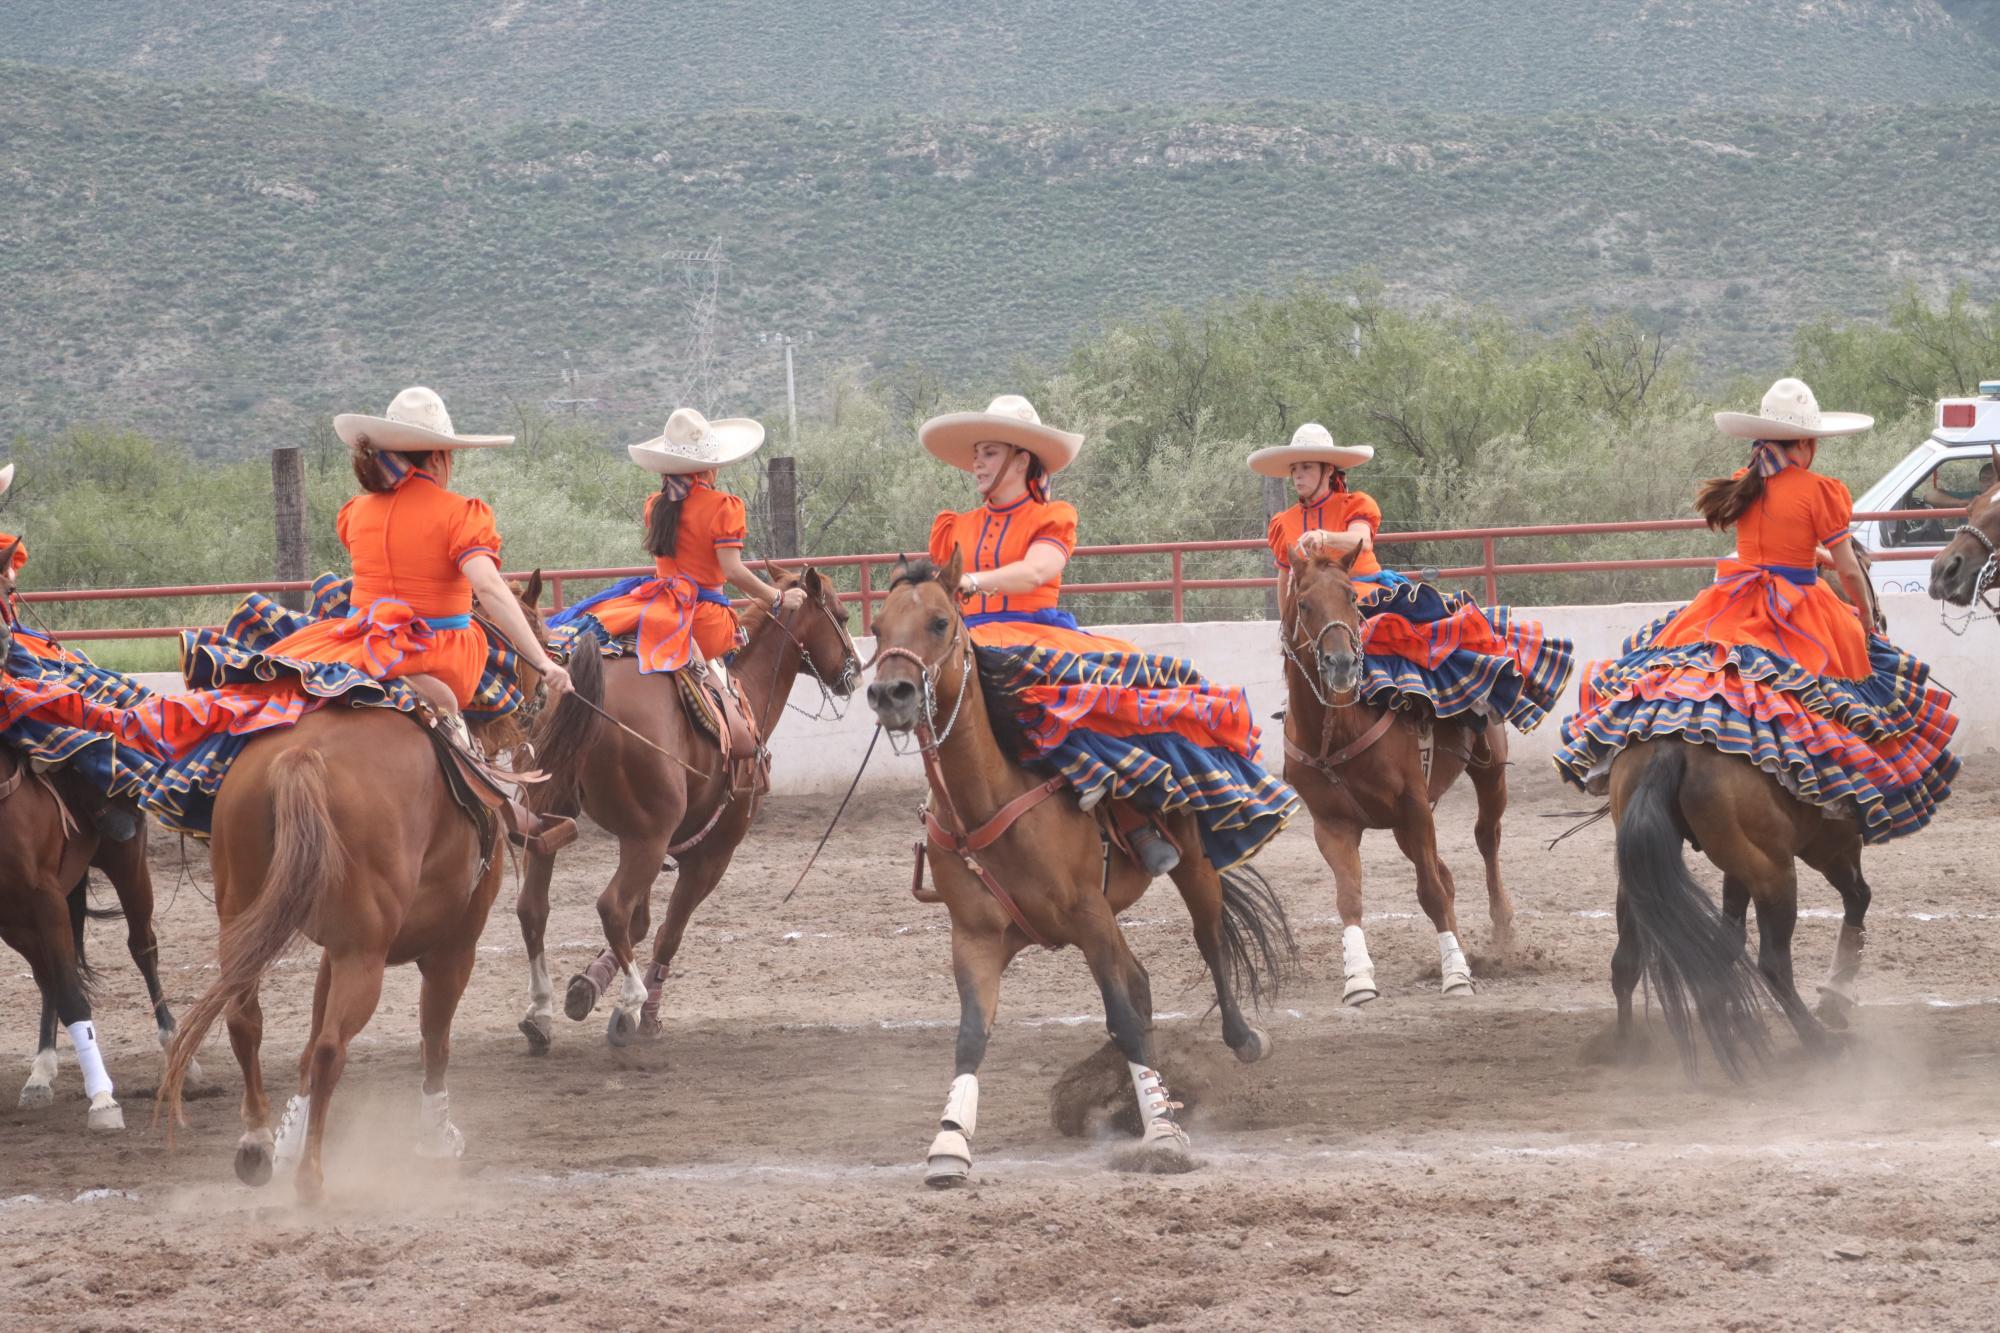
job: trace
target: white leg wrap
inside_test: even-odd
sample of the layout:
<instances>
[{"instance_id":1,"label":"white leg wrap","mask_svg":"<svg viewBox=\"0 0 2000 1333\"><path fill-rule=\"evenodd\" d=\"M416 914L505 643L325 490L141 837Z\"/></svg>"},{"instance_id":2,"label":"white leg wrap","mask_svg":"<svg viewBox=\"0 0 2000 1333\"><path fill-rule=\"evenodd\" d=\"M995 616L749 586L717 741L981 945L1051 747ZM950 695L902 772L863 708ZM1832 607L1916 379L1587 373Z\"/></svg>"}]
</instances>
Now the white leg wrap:
<instances>
[{"instance_id":1,"label":"white leg wrap","mask_svg":"<svg viewBox=\"0 0 2000 1333\"><path fill-rule=\"evenodd\" d=\"M294 1164L301 1158L306 1143L309 1117L309 1100L304 1094L293 1094L288 1101L277 1128L273 1153L274 1164L280 1166Z\"/></svg>"},{"instance_id":2,"label":"white leg wrap","mask_svg":"<svg viewBox=\"0 0 2000 1333\"><path fill-rule=\"evenodd\" d=\"M421 1094L419 1113L419 1129L416 1150L420 1156L442 1159L455 1159L463 1156L464 1136L449 1118L449 1091Z\"/></svg>"},{"instance_id":3,"label":"white leg wrap","mask_svg":"<svg viewBox=\"0 0 2000 1333\"><path fill-rule=\"evenodd\" d=\"M1462 994L1472 991L1472 978L1469 964L1453 932L1446 931L1438 933L1438 942L1441 964L1441 988L1444 994Z\"/></svg>"},{"instance_id":4,"label":"white leg wrap","mask_svg":"<svg viewBox=\"0 0 2000 1333\"><path fill-rule=\"evenodd\" d=\"M942 1129L957 1129L968 1141L975 1135L978 1101L978 1082L975 1074L958 1075L952 1083L940 1124Z\"/></svg>"},{"instance_id":5,"label":"white leg wrap","mask_svg":"<svg viewBox=\"0 0 2000 1333\"><path fill-rule=\"evenodd\" d=\"M1373 963L1368 951L1363 930L1358 924L1344 927L1342 934L1343 968L1345 980L1343 1000L1350 1003L1358 1003L1375 997L1377 990Z\"/></svg>"},{"instance_id":6,"label":"white leg wrap","mask_svg":"<svg viewBox=\"0 0 2000 1333\"><path fill-rule=\"evenodd\" d=\"M537 954L529 961L531 1002L527 1015L527 1019L547 1026L552 1025L553 1011L553 990L548 971L545 954Z\"/></svg>"},{"instance_id":7,"label":"white leg wrap","mask_svg":"<svg viewBox=\"0 0 2000 1333\"><path fill-rule=\"evenodd\" d=\"M1128 1061L1128 1066L1138 1100L1142 1123L1148 1123L1169 1114L1173 1104L1170 1100L1161 1075L1156 1071Z\"/></svg>"},{"instance_id":8,"label":"white leg wrap","mask_svg":"<svg viewBox=\"0 0 2000 1333\"><path fill-rule=\"evenodd\" d=\"M95 1102L99 1094L111 1094L113 1085L98 1047L92 1022L86 1019L66 1026L83 1078L85 1094Z\"/></svg>"},{"instance_id":9,"label":"white leg wrap","mask_svg":"<svg viewBox=\"0 0 2000 1333\"><path fill-rule=\"evenodd\" d=\"M636 1019L647 998L647 990L644 977L636 958L624 969L619 1002L620 1011Z\"/></svg>"}]
</instances>

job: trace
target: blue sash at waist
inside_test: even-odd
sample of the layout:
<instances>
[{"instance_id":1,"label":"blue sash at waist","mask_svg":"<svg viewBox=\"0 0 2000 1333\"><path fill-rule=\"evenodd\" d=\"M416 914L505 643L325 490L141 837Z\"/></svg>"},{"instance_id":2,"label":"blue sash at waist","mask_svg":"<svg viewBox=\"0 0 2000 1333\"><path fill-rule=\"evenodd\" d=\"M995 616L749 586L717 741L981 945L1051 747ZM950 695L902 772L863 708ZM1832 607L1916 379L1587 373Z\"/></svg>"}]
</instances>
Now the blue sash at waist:
<instances>
[{"instance_id":1,"label":"blue sash at waist","mask_svg":"<svg viewBox=\"0 0 2000 1333\"><path fill-rule=\"evenodd\" d=\"M1083 632L1071 613L1060 608L1046 608L1033 611L1008 611L985 612L966 616L964 622L968 628L997 623L1024 623L1050 626Z\"/></svg>"},{"instance_id":2,"label":"blue sash at waist","mask_svg":"<svg viewBox=\"0 0 2000 1333\"><path fill-rule=\"evenodd\" d=\"M1758 564L1756 568L1778 576L1799 587L1809 588L1818 582L1818 573L1816 569L1770 564ZM1723 581L1720 575L1717 582Z\"/></svg>"},{"instance_id":3,"label":"blue sash at waist","mask_svg":"<svg viewBox=\"0 0 2000 1333\"><path fill-rule=\"evenodd\" d=\"M469 629L472 624L472 618L469 613L449 616L420 617L420 623L428 626L432 631Z\"/></svg>"},{"instance_id":4,"label":"blue sash at waist","mask_svg":"<svg viewBox=\"0 0 2000 1333\"><path fill-rule=\"evenodd\" d=\"M730 600L720 587L711 587L703 585L697 585L697 600L719 605L728 608L732 607Z\"/></svg>"}]
</instances>

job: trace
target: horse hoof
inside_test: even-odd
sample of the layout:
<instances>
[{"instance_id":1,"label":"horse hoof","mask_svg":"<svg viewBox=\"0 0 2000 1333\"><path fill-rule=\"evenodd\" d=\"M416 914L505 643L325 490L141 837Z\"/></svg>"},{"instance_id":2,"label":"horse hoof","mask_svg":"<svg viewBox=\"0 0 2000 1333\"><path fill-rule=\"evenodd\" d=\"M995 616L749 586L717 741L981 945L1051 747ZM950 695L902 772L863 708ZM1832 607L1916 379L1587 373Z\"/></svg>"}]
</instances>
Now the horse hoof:
<instances>
[{"instance_id":1,"label":"horse hoof","mask_svg":"<svg viewBox=\"0 0 2000 1333\"><path fill-rule=\"evenodd\" d=\"M954 1156L939 1155L928 1158L924 1184L935 1189L957 1188L965 1184L969 1175L970 1161Z\"/></svg>"},{"instance_id":2,"label":"horse hoof","mask_svg":"<svg viewBox=\"0 0 2000 1333\"><path fill-rule=\"evenodd\" d=\"M613 1008L607 1026L606 1038L609 1045L615 1048L623 1048L629 1046L637 1037L637 1028L633 1020L619 1009Z\"/></svg>"},{"instance_id":3,"label":"horse hoof","mask_svg":"<svg viewBox=\"0 0 2000 1333\"><path fill-rule=\"evenodd\" d=\"M23 1087L18 1098L18 1106L22 1108L37 1108L49 1105L53 1100L53 1089L51 1085L43 1084L28 1084Z\"/></svg>"},{"instance_id":4,"label":"horse hoof","mask_svg":"<svg viewBox=\"0 0 2000 1333\"><path fill-rule=\"evenodd\" d=\"M1379 993L1372 983L1351 983L1345 991L1342 998L1343 1005L1350 1007L1361 1007L1377 999Z\"/></svg>"},{"instance_id":5,"label":"horse hoof","mask_svg":"<svg viewBox=\"0 0 2000 1333\"><path fill-rule=\"evenodd\" d=\"M268 1183L273 1173L272 1156L269 1145L261 1143L239 1145L235 1155L234 1164L235 1173L240 1181L247 1186L260 1187Z\"/></svg>"},{"instance_id":6,"label":"horse hoof","mask_svg":"<svg viewBox=\"0 0 2000 1333\"><path fill-rule=\"evenodd\" d=\"M1474 984L1470 976L1465 974L1453 974L1443 979L1441 993L1444 998L1469 998L1475 994Z\"/></svg>"},{"instance_id":7,"label":"horse hoof","mask_svg":"<svg viewBox=\"0 0 2000 1333\"><path fill-rule=\"evenodd\" d=\"M1234 1053L1239 1061L1246 1064L1251 1064L1261 1061L1271 1053L1273 1042L1261 1028L1251 1027L1245 1041L1235 1049Z\"/></svg>"},{"instance_id":8,"label":"horse hoof","mask_svg":"<svg viewBox=\"0 0 2000 1333\"><path fill-rule=\"evenodd\" d=\"M432 1160L457 1160L463 1158L465 1147L464 1136L458 1127L447 1120L442 1125L431 1128L424 1133L415 1146L416 1156Z\"/></svg>"},{"instance_id":9,"label":"horse hoof","mask_svg":"<svg viewBox=\"0 0 2000 1333\"><path fill-rule=\"evenodd\" d=\"M664 1025L657 1015L642 1015L638 1030L638 1037L650 1041L656 1041L664 1036Z\"/></svg>"},{"instance_id":10,"label":"horse hoof","mask_svg":"<svg viewBox=\"0 0 2000 1333\"><path fill-rule=\"evenodd\" d=\"M1853 999L1839 991L1822 985L1819 989L1820 999L1814 1010L1815 1017L1828 1028L1845 1031L1849 1026L1852 1011L1857 1007Z\"/></svg>"},{"instance_id":11,"label":"horse hoof","mask_svg":"<svg viewBox=\"0 0 2000 1333\"><path fill-rule=\"evenodd\" d=\"M586 1020L592 1012L598 997L598 990L585 975L579 974L569 980L565 998L565 1013L570 1020L580 1022Z\"/></svg>"},{"instance_id":12,"label":"horse hoof","mask_svg":"<svg viewBox=\"0 0 2000 1333\"><path fill-rule=\"evenodd\" d=\"M93 1101L87 1113L87 1127L93 1131L122 1131L126 1128L122 1110L108 1092Z\"/></svg>"},{"instance_id":13,"label":"horse hoof","mask_svg":"<svg viewBox=\"0 0 2000 1333\"><path fill-rule=\"evenodd\" d=\"M533 1018L524 1018L519 1024L519 1030L528 1041L528 1053L532 1056L546 1056L552 1045L552 1026L548 1026L546 1019L538 1021Z\"/></svg>"}]
</instances>

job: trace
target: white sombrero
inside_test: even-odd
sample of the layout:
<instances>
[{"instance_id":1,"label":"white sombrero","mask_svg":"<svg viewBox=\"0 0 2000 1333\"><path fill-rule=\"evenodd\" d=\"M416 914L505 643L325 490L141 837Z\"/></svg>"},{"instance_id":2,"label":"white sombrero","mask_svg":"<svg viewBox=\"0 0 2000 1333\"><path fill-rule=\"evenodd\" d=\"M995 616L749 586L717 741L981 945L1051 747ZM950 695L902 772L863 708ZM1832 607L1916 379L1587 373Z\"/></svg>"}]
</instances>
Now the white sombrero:
<instances>
[{"instance_id":1,"label":"white sombrero","mask_svg":"<svg viewBox=\"0 0 2000 1333\"><path fill-rule=\"evenodd\" d=\"M1247 460L1249 468L1262 475L1281 478L1287 476L1292 465L1303 462L1320 462L1345 470L1367 462L1375 456L1372 445L1343 446L1335 443L1329 431L1320 423L1308 422L1297 428L1288 445L1264 448L1252 453Z\"/></svg>"},{"instance_id":2,"label":"white sombrero","mask_svg":"<svg viewBox=\"0 0 2000 1333\"><path fill-rule=\"evenodd\" d=\"M995 397L984 411L943 414L925 421L918 430L920 442L934 456L958 469L970 472L978 443L999 442L1019 448L1034 456L1050 474L1060 471L1075 461L1085 437L1044 425L1032 404L1022 396L1009 394Z\"/></svg>"},{"instance_id":3,"label":"white sombrero","mask_svg":"<svg viewBox=\"0 0 2000 1333\"><path fill-rule=\"evenodd\" d=\"M413 386L398 393L382 416L347 413L336 415L333 425L337 436L352 448L365 445L380 451L412 452L505 446L515 441L513 435L462 435L455 432L441 396L427 387Z\"/></svg>"},{"instance_id":4,"label":"white sombrero","mask_svg":"<svg viewBox=\"0 0 2000 1333\"><path fill-rule=\"evenodd\" d=\"M10 463L0 468L0 494L4 494L10 487L15 475L16 465Z\"/></svg>"},{"instance_id":5,"label":"white sombrero","mask_svg":"<svg viewBox=\"0 0 2000 1333\"><path fill-rule=\"evenodd\" d=\"M660 436L627 447L629 456L637 465L662 475L682 475L709 470L741 460L758 450L766 438L763 426L753 419L733 418L710 421L694 408L680 407L670 415Z\"/></svg>"},{"instance_id":6,"label":"white sombrero","mask_svg":"<svg viewBox=\"0 0 2000 1333\"><path fill-rule=\"evenodd\" d=\"M1716 426L1726 434L1744 439L1795 440L1851 435L1871 429L1875 421L1871 415L1848 412L1822 412L1811 389L1801 379L1781 378L1775 382L1763 397L1759 413L1718 412L1714 414Z\"/></svg>"}]
</instances>

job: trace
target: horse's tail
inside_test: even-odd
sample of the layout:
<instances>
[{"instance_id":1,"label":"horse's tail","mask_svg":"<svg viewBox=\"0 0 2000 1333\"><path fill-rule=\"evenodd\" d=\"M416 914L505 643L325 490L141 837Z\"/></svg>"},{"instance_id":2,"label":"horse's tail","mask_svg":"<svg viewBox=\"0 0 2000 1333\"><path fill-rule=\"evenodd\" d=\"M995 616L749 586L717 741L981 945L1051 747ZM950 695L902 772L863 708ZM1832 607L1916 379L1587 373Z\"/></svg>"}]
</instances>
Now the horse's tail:
<instances>
[{"instance_id":1,"label":"horse's tail","mask_svg":"<svg viewBox=\"0 0 2000 1333\"><path fill-rule=\"evenodd\" d=\"M1223 953L1233 990L1247 995L1256 1008L1273 999L1298 964L1298 950L1283 904L1267 880L1252 866L1243 865L1221 873Z\"/></svg>"},{"instance_id":2,"label":"horse's tail","mask_svg":"<svg viewBox=\"0 0 2000 1333\"><path fill-rule=\"evenodd\" d=\"M599 640L594 630L585 630L576 637L567 665L573 687L573 696L566 696L544 714L532 738L538 766L550 776L541 791L548 794L567 793L575 788L581 760L595 739L600 723L598 712L604 700L603 668Z\"/></svg>"},{"instance_id":3,"label":"horse's tail","mask_svg":"<svg viewBox=\"0 0 2000 1333\"><path fill-rule=\"evenodd\" d=\"M230 1004L246 997L299 934L311 927L321 904L346 873L346 861L329 808L327 766L319 750L304 745L278 755L270 769L274 849L264 882L251 906L227 926L218 945L220 975L185 1014L168 1054L167 1068L158 1093L155 1113L167 1115L170 1126L178 1122L183 1081L209 1028Z\"/></svg>"},{"instance_id":4,"label":"horse's tail","mask_svg":"<svg viewBox=\"0 0 2000 1333\"><path fill-rule=\"evenodd\" d=\"M1626 801L1617 826L1616 853L1621 895L1645 954L1649 978L1684 1061L1692 1068L1694 1050L1690 1006L1694 1007L1718 1062L1733 1080L1743 1077L1747 1057L1761 1061L1769 1045L1760 1009L1766 993L1761 978L1749 964L1741 937L1690 873L1683 856L1683 834L1675 814L1687 760L1685 745L1674 741L1655 750Z\"/></svg>"}]
</instances>

